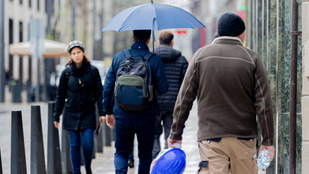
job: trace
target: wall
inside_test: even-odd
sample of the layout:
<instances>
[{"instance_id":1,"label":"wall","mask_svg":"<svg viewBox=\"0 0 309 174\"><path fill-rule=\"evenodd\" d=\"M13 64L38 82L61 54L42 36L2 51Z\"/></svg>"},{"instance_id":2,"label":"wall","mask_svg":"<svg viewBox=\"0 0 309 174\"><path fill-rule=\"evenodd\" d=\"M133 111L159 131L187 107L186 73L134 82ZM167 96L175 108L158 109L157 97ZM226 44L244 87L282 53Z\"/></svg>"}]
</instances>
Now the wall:
<instances>
[{"instance_id":1,"label":"wall","mask_svg":"<svg viewBox=\"0 0 309 174\"><path fill-rule=\"evenodd\" d=\"M303 62L303 81L302 86L303 84L302 95L302 158L303 164L309 164L309 106L309 79L308 81L309 73L309 0L303 0L302 7L302 17L303 15L302 24L302 40ZM309 169L309 165L303 165L302 168L302 173L308 173Z\"/></svg>"},{"instance_id":2,"label":"wall","mask_svg":"<svg viewBox=\"0 0 309 174\"><path fill-rule=\"evenodd\" d=\"M285 0L281 1L277 0L272 0L268 1L264 0L253 0L248 2L248 21L247 26L248 30L247 34L248 46L255 51L259 53L264 64L268 77L273 105L275 129L275 143L276 151L275 160L267 170L266 174L275 173L289 173L289 135L290 101L290 80L291 48L291 4L292 0ZM301 105L302 81L302 61L301 36L298 37L297 66L297 120L296 145L296 172L301 174L302 164L307 164L301 160L304 155L302 152L302 138L304 138L302 132L302 121L303 121ZM302 24L302 11L306 11L301 6L303 1L299 0L299 19L298 23L299 30L301 30Z\"/></svg>"}]
</instances>

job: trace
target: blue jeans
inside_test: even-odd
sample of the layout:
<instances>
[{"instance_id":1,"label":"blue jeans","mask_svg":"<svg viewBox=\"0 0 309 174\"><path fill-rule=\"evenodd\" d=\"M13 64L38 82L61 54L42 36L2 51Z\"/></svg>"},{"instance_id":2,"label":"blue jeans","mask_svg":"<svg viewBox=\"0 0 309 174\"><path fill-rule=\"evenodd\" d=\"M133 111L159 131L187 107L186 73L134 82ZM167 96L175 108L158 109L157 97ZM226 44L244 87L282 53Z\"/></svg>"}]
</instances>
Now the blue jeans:
<instances>
[{"instance_id":1,"label":"blue jeans","mask_svg":"<svg viewBox=\"0 0 309 174\"><path fill-rule=\"evenodd\" d=\"M160 137L164 129L164 133L165 147L163 148L168 148L167 141L169 134L170 134L171 126L173 122L173 111L160 111L160 117L157 117L157 124L155 136L154 145L152 153L152 158L155 159L161 150L160 139ZM163 121L163 127L162 125L161 121L162 123Z\"/></svg>"},{"instance_id":2,"label":"blue jeans","mask_svg":"<svg viewBox=\"0 0 309 174\"><path fill-rule=\"evenodd\" d=\"M115 145L116 151L114 160L114 164L116 169L116 174L126 174L128 169L128 162L129 154L131 153L131 149L133 144L135 134L137 135L139 163L138 174L149 174L150 167L152 160L152 151L154 140L155 133L156 123L155 119L147 119L119 118L115 119Z\"/></svg>"},{"instance_id":3,"label":"blue jeans","mask_svg":"<svg viewBox=\"0 0 309 174\"><path fill-rule=\"evenodd\" d=\"M94 129L89 128L87 129L75 131L71 130L68 131L69 135L70 145L70 156L72 165L73 173L76 174L81 174L80 170L81 160L80 147L81 145L83 150L84 164L85 168L88 174L91 170L91 164L93 153L93 141Z\"/></svg>"}]
</instances>

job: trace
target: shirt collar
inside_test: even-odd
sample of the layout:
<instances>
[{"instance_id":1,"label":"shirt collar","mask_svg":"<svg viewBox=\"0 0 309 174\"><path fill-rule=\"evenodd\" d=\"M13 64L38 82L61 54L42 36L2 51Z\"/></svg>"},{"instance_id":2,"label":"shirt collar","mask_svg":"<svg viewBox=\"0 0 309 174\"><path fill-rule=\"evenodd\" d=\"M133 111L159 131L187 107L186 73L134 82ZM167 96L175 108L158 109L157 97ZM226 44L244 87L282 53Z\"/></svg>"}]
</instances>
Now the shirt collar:
<instances>
[{"instance_id":1,"label":"shirt collar","mask_svg":"<svg viewBox=\"0 0 309 174\"><path fill-rule=\"evenodd\" d=\"M132 44L131 49L137 49L149 51L149 50L148 46L144 43L140 42L136 42Z\"/></svg>"},{"instance_id":2,"label":"shirt collar","mask_svg":"<svg viewBox=\"0 0 309 174\"><path fill-rule=\"evenodd\" d=\"M212 43L212 44L221 43L229 43L234 44L243 45L242 41L238 38L236 37L224 36L220 36L222 37L218 37L215 39L214 40Z\"/></svg>"}]
</instances>

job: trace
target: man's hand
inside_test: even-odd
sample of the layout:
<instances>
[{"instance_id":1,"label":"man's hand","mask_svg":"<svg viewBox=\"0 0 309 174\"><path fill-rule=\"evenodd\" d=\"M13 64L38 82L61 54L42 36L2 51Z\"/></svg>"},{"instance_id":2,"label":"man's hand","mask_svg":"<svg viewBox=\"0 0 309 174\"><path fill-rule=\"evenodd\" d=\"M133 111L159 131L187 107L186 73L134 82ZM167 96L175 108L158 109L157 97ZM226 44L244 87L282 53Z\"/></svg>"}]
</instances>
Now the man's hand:
<instances>
[{"instance_id":1,"label":"man's hand","mask_svg":"<svg viewBox=\"0 0 309 174\"><path fill-rule=\"evenodd\" d=\"M271 162L273 160L275 153L275 147L273 146L269 146L261 145L261 146L259 150L259 155L260 153L263 149L265 149L269 150L269 151L271 154Z\"/></svg>"},{"instance_id":2,"label":"man's hand","mask_svg":"<svg viewBox=\"0 0 309 174\"><path fill-rule=\"evenodd\" d=\"M182 141L180 140L171 140L169 137L167 141L168 141L168 146L174 148L176 147L172 144L177 143L182 144Z\"/></svg>"},{"instance_id":3,"label":"man's hand","mask_svg":"<svg viewBox=\"0 0 309 174\"><path fill-rule=\"evenodd\" d=\"M106 124L112 129L114 129L115 122L114 115L112 114L110 115L106 115Z\"/></svg>"},{"instance_id":4,"label":"man's hand","mask_svg":"<svg viewBox=\"0 0 309 174\"><path fill-rule=\"evenodd\" d=\"M54 121L54 125L58 130L59 124L59 122Z\"/></svg>"}]
</instances>

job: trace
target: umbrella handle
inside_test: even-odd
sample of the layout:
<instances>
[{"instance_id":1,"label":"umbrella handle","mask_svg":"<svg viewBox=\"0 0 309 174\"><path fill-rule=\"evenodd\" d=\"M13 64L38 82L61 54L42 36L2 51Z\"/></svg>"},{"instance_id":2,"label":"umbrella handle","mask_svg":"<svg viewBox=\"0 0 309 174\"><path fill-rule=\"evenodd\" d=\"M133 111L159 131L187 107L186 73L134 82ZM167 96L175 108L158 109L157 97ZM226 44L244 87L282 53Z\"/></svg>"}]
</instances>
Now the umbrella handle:
<instances>
[{"instance_id":1,"label":"umbrella handle","mask_svg":"<svg viewBox=\"0 0 309 174\"><path fill-rule=\"evenodd\" d=\"M152 30L152 37L153 35L152 39L153 51L154 54L154 30Z\"/></svg>"}]
</instances>

